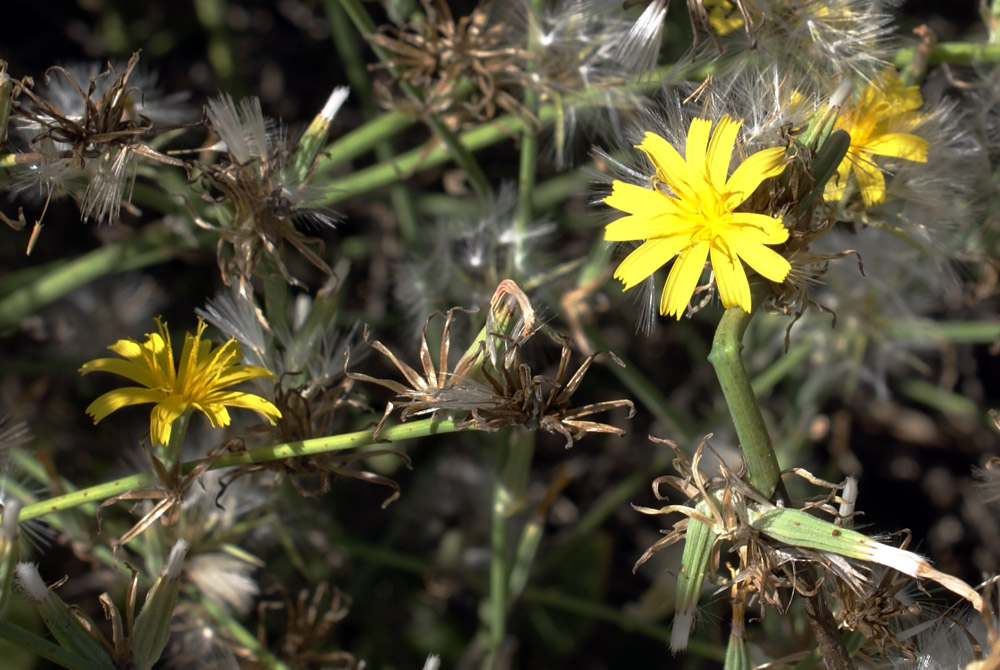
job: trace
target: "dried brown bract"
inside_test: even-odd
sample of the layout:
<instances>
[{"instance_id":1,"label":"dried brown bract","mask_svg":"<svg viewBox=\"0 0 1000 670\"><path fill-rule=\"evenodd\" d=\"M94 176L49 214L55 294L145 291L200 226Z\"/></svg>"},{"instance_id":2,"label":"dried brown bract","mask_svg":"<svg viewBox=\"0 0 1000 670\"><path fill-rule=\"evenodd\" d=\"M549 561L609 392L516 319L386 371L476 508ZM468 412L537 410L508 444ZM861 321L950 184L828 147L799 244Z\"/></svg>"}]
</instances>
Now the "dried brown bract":
<instances>
[{"instance_id":1,"label":"dried brown bract","mask_svg":"<svg viewBox=\"0 0 1000 670\"><path fill-rule=\"evenodd\" d=\"M207 472L218 457L230 447L228 442L214 448L187 475L181 475L178 467L172 471L158 458L148 451L154 473L159 483L152 486L135 489L106 500L99 505L97 517L100 531L101 513L105 507L122 500L133 500L138 502L144 500L157 501L155 505L128 531L113 543L113 555L116 562L121 548L128 542L137 537L159 520L163 525L168 527L176 523L182 507L190 492L193 485Z\"/></svg>"},{"instance_id":2,"label":"dried brown bract","mask_svg":"<svg viewBox=\"0 0 1000 670\"><path fill-rule=\"evenodd\" d=\"M508 36L510 26L490 19L492 0L480 3L471 14L456 21L444 0L420 0L426 17L423 22L381 27L378 32L367 36L368 40L392 54L388 61L371 67L392 70L395 80L414 86L423 99L410 101L409 105L416 114L432 113L454 118L459 122L470 120L483 121L493 117L499 107L512 114L526 113L525 109L504 87L518 76L526 54L520 49L510 46ZM385 106L391 108L407 108L384 86L379 90ZM461 99L458 90L463 80L474 84L474 92Z\"/></svg>"},{"instance_id":3,"label":"dried brown bract","mask_svg":"<svg viewBox=\"0 0 1000 670\"><path fill-rule=\"evenodd\" d=\"M634 415L634 404L629 400L604 401L574 408L572 398L599 352L592 354L569 376L572 348L565 339L559 339L563 347L555 377L534 374L522 357L522 346L538 332L536 315L526 295L513 281L503 280L495 292L484 330L454 368L449 369L448 355L451 347L451 324L455 309L446 313L437 369L431 356L426 335L432 314L425 325L420 354L423 376L399 358L381 342L366 339L370 346L389 358L405 377L409 386L393 380L375 378L361 373L349 373L351 378L381 385L397 393L376 429L375 436L397 403L404 406L400 418L445 412L455 415L460 426L492 431L504 426L520 426L562 435L568 448L586 433L626 434L624 429L582 418L625 406L629 409L629 418ZM520 319L514 320L515 309L521 311ZM618 365L621 361L610 355Z\"/></svg>"},{"instance_id":4,"label":"dried brown bract","mask_svg":"<svg viewBox=\"0 0 1000 670\"><path fill-rule=\"evenodd\" d=\"M396 393L396 401L388 404L385 413L376 430L377 435L385 420L397 404L402 405L401 419L448 410L447 406L440 404L442 391L455 386L468 376L481 360L483 351L481 346L469 348L454 367L450 368L448 360L451 346L451 325L456 311L467 311L460 308L452 308L445 314L436 311L429 316L423 328L419 355L423 375L401 360L380 341L371 339L369 329L365 329L363 336L368 345L388 358L404 376L409 386L393 380L376 378L362 373L348 373L349 379L378 384ZM443 316L445 321L442 329L440 349L436 368L427 339L427 334L431 321L437 316Z\"/></svg>"},{"instance_id":5,"label":"dried brown bract","mask_svg":"<svg viewBox=\"0 0 1000 670\"><path fill-rule=\"evenodd\" d=\"M484 430L493 430L507 426L520 426L534 430L539 429L565 437L567 449L588 433L603 433L621 436L627 432L622 428L582 418L626 406L629 411L627 418L634 416L635 408L632 400L622 399L593 403L578 407L572 407L572 397L577 390L595 358L603 352L598 351L586 357L582 364L567 378L572 350L567 341L563 340L559 364L554 377L533 374L530 366L523 362L521 352L524 341L513 340L508 342L504 352L497 362L491 361L483 367L483 376L492 392L479 406L470 409L470 417L463 422ZM614 354L608 354L617 365L624 365Z\"/></svg>"},{"instance_id":6,"label":"dried brown bract","mask_svg":"<svg viewBox=\"0 0 1000 670\"><path fill-rule=\"evenodd\" d=\"M16 156L20 187L34 187L46 197L46 204L37 222L29 244L29 253L36 239L48 200L68 189L75 190L69 183L80 178L87 183L80 197L81 218L112 222L118 221L122 201L130 201L139 155L172 166L186 167L184 163L152 149L142 140L169 128L154 126L152 120L141 113L143 92L128 83L139 61L139 52L134 52L120 73L111 65L82 84L65 67L53 66L45 72L46 81L52 81L52 96L46 97L34 91L31 79L24 79L17 84L11 108L12 126L27 134L27 151ZM62 92L64 100L58 100L57 92Z\"/></svg>"},{"instance_id":7,"label":"dried brown bract","mask_svg":"<svg viewBox=\"0 0 1000 670\"><path fill-rule=\"evenodd\" d=\"M331 589L325 581L319 585L311 595L308 590L302 590L294 600L283 587L277 588L282 600L265 600L258 605L259 625L257 636L262 649L276 649L276 655L291 667L313 667L320 664L324 667L348 670L364 668L364 663L356 660L352 654L342 651L313 651L315 647L328 644L332 629L349 614L349 601L338 589ZM273 645L268 642L265 631L265 616L270 611L285 611L286 622L284 634L279 644ZM273 664L257 658L249 648L235 648L236 655L248 660L247 668L270 668ZM331 592L328 600L327 592Z\"/></svg>"},{"instance_id":8,"label":"dried brown bract","mask_svg":"<svg viewBox=\"0 0 1000 670\"><path fill-rule=\"evenodd\" d=\"M262 257L267 257L286 282L298 286L303 285L289 273L282 259L282 245L286 242L292 246L315 267L330 277L334 273L322 257L322 241L297 231L293 218L310 217L320 224L333 224L330 217L304 207L305 203L314 193L287 170L294 150L279 129L269 128L257 98L242 99L238 105L226 94L209 102L207 113L209 125L220 136L227 155L217 163L200 166L206 187L204 197L228 208L223 226L215 226L191 211L196 224L219 234L218 261L223 280L229 286L235 281L246 295L252 295L250 279ZM231 256L226 249L226 243L232 247Z\"/></svg>"}]
</instances>

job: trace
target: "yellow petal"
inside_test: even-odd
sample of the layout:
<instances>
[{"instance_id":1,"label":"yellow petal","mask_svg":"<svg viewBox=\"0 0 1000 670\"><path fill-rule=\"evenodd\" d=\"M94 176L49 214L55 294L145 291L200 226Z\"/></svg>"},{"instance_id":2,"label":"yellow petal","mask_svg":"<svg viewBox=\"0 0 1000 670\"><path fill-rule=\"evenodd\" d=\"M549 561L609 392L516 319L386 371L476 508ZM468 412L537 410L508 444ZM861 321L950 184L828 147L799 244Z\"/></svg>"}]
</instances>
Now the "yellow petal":
<instances>
[{"instance_id":1,"label":"yellow petal","mask_svg":"<svg viewBox=\"0 0 1000 670\"><path fill-rule=\"evenodd\" d=\"M789 230L783 226L781 220L768 215L745 212L737 212L731 215L734 223L742 225L737 232L740 239L755 242L761 244L779 244L788 240Z\"/></svg>"},{"instance_id":2,"label":"yellow petal","mask_svg":"<svg viewBox=\"0 0 1000 670\"><path fill-rule=\"evenodd\" d=\"M92 402L84 411L93 418L95 424L119 409L129 406L148 403L157 403L164 397L164 393L146 388L130 387L124 387L104 393Z\"/></svg>"},{"instance_id":3,"label":"yellow petal","mask_svg":"<svg viewBox=\"0 0 1000 670\"><path fill-rule=\"evenodd\" d=\"M230 392L219 398L218 401L228 406L238 407L255 411L264 416L270 423L274 424L274 419L281 418L282 414L280 410L268 400L255 394L239 392Z\"/></svg>"},{"instance_id":4,"label":"yellow petal","mask_svg":"<svg viewBox=\"0 0 1000 670\"><path fill-rule=\"evenodd\" d=\"M725 184L724 191L728 197L727 204L734 208L748 198L764 180L779 175L784 169L784 161L785 149L781 147L774 147L757 152L750 156L737 167L730 178Z\"/></svg>"},{"instance_id":5,"label":"yellow petal","mask_svg":"<svg viewBox=\"0 0 1000 670\"><path fill-rule=\"evenodd\" d=\"M137 359L141 359L143 355L143 347L138 343L129 339L121 339L107 348L122 357L130 360Z\"/></svg>"},{"instance_id":6,"label":"yellow petal","mask_svg":"<svg viewBox=\"0 0 1000 670\"><path fill-rule=\"evenodd\" d=\"M643 141L637 147L644 152L656 168L658 179L667 184L674 193L680 197L693 197L695 190L692 184L694 177L688 165L675 148L661 136L651 132L646 132Z\"/></svg>"},{"instance_id":7,"label":"yellow petal","mask_svg":"<svg viewBox=\"0 0 1000 670\"><path fill-rule=\"evenodd\" d=\"M151 442L155 445L165 445L169 443L172 432L172 423L186 411L188 404L180 395L170 395L160 401L152 410L150 416L150 430Z\"/></svg>"},{"instance_id":8,"label":"yellow petal","mask_svg":"<svg viewBox=\"0 0 1000 670\"><path fill-rule=\"evenodd\" d=\"M780 283L786 278L791 269L790 263L782 255L766 246L751 242L742 242L737 245L733 244L738 256L759 274L772 282Z\"/></svg>"},{"instance_id":9,"label":"yellow petal","mask_svg":"<svg viewBox=\"0 0 1000 670\"><path fill-rule=\"evenodd\" d=\"M851 163L850 154L848 154L838 167L837 174L828 181L824 191L824 199L828 201L839 201L843 196L846 189L851 167Z\"/></svg>"},{"instance_id":10,"label":"yellow petal","mask_svg":"<svg viewBox=\"0 0 1000 670\"><path fill-rule=\"evenodd\" d=\"M698 176L704 179L708 179L708 172L706 160L712 122L707 119L696 118L691 121L686 141L685 156L688 169L692 177Z\"/></svg>"},{"instance_id":11,"label":"yellow petal","mask_svg":"<svg viewBox=\"0 0 1000 670\"><path fill-rule=\"evenodd\" d=\"M735 121L725 114L718 122L709 144L707 156L708 178L715 187L722 190L726 184L729 168L737 137L742 121Z\"/></svg>"},{"instance_id":12,"label":"yellow petal","mask_svg":"<svg viewBox=\"0 0 1000 670\"><path fill-rule=\"evenodd\" d=\"M614 277L624 283L623 291L628 289L644 280L669 261L682 249L688 244L690 237L682 235L672 237L651 239L645 242L626 257L615 271Z\"/></svg>"},{"instance_id":13,"label":"yellow petal","mask_svg":"<svg viewBox=\"0 0 1000 670\"><path fill-rule=\"evenodd\" d=\"M125 377L148 388L157 388L160 384L160 378L152 373L147 367L141 366L131 361L120 359L101 358L84 363L78 371L82 374L93 372L108 372Z\"/></svg>"},{"instance_id":14,"label":"yellow petal","mask_svg":"<svg viewBox=\"0 0 1000 670\"><path fill-rule=\"evenodd\" d=\"M213 387L220 389L235 385L251 379L260 378L273 378L274 376L272 372L262 367L250 365L233 365L225 368L222 371L214 381Z\"/></svg>"},{"instance_id":15,"label":"yellow petal","mask_svg":"<svg viewBox=\"0 0 1000 670\"><path fill-rule=\"evenodd\" d=\"M614 208L629 214L645 216L650 218L661 212L664 206L664 201L670 201L669 197L654 190L616 180L612 185L612 194L604 198L604 203Z\"/></svg>"},{"instance_id":16,"label":"yellow petal","mask_svg":"<svg viewBox=\"0 0 1000 670\"><path fill-rule=\"evenodd\" d=\"M208 419L211 425L216 428L227 426L231 423L231 418L225 405L221 403L201 401L192 404L193 406L202 412Z\"/></svg>"},{"instance_id":17,"label":"yellow petal","mask_svg":"<svg viewBox=\"0 0 1000 670\"><path fill-rule=\"evenodd\" d=\"M669 274L661 296L660 313L666 316L675 316L679 320L691 299L703 270L705 261L708 255L709 241L700 241L681 252Z\"/></svg>"},{"instance_id":18,"label":"yellow petal","mask_svg":"<svg viewBox=\"0 0 1000 670\"><path fill-rule=\"evenodd\" d=\"M893 157L918 162L926 162L929 143L925 138L905 133L887 133L869 141L865 146L865 150L870 153L882 156Z\"/></svg>"},{"instance_id":19,"label":"yellow petal","mask_svg":"<svg viewBox=\"0 0 1000 670\"><path fill-rule=\"evenodd\" d=\"M885 181L881 171L868 156L862 156L860 160L854 161L853 168L865 206L870 206L886 201L886 190Z\"/></svg>"},{"instance_id":20,"label":"yellow petal","mask_svg":"<svg viewBox=\"0 0 1000 670\"><path fill-rule=\"evenodd\" d=\"M744 269L738 257L728 246L724 240L720 239L711 247L711 261L720 298L725 307L739 306L748 313L751 311L751 297L749 285Z\"/></svg>"}]
</instances>

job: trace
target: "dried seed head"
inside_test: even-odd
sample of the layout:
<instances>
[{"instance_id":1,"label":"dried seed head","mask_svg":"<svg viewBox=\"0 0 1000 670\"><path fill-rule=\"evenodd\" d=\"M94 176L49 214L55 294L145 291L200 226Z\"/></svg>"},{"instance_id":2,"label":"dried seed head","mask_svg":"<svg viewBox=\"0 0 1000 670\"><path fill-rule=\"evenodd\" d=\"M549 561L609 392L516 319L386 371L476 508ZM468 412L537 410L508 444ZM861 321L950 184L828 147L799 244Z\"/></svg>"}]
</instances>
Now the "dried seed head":
<instances>
[{"instance_id":1,"label":"dried seed head","mask_svg":"<svg viewBox=\"0 0 1000 670\"><path fill-rule=\"evenodd\" d=\"M334 218L308 206L318 194L307 185L318 151L313 145L325 135L319 129L305 136L300 150L288 143L282 127L264 118L258 98L244 98L237 105L227 93L209 102L206 112L211 128L220 136L220 143L212 148L226 151L227 159L215 164L201 166L206 184L206 197L211 199L216 195L232 208L221 226L212 225L191 211L197 223L203 227L216 231L220 237L218 257L223 279L229 285L235 280L244 294L252 294L249 281L262 255L267 255L285 280L291 285L302 285L286 269L280 248L283 241L293 245L313 266L331 276L332 271L319 253L310 247L321 242L298 231L292 221L297 218L307 218L321 224L332 225ZM232 247L232 257L226 256L224 246L227 241Z\"/></svg>"}]
</instances>

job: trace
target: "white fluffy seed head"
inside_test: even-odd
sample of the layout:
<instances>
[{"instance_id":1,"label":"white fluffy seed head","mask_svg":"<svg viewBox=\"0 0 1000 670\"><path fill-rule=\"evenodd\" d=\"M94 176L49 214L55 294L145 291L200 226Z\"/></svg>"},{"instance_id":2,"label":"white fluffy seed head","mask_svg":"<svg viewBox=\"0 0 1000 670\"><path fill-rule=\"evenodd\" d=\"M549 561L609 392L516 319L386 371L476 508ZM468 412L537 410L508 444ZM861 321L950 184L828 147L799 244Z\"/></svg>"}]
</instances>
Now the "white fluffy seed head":
<instances>
[{"instance_id":1,"label":"white fluffy seed head","mask_svg":"<svg viewBox=\"0 0 1000 670\"><path fill-rule=\"evenodd\" d=\"M50 592L41 577L36 564L28 562L20 562L15 568L17 577L20 584L31 599L37 603L45 602L50 596Z\"/></svg>"}]
</instances>

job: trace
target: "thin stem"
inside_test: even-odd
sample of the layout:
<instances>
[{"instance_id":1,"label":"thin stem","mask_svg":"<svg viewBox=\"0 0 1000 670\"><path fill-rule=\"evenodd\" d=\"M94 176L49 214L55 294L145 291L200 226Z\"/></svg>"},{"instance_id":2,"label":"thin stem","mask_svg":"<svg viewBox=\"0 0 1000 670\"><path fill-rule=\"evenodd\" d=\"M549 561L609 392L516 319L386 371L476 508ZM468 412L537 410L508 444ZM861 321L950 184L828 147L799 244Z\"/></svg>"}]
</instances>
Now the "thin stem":
<instances>
[{"instance_id":1,"label":"thin stem","mask_svg":"<svg viewBox=\"0 0 1000 670\"><path fill-rule=\"evenodd\" d=\"M488 617L488 651L482 666L486 670L491 670L496 667L506 633L507 615L513 603L509 589L511 573L510 556L508 549L508 520L522 501L529 477L535 442L533 433L513 429L506 444L498 445L496 456L496 477L493 491L491 533L491 554Z\"/></svg>"},{"instance_id":2,"label":"thin stem","mask_svg":"<svg viewBox=\"0 0 1000 670\"><path fill-rule=\"evenodd\" d=\"M805 610L826 666L830 670L857 670L845 645L839 629L827 604L824 590L817 577L815 569L812 565L807 565L801 571L801 577L810 593L802 596Z\"/></svg>"},{"instance_id":3,"label":"thin stem","mask_svg":"<svg viewBox=\"0 0 1000 670\"><path fill-rule=\"evenodd\" d=\"M616 608L547 589L529 588L525 589L523 600L527 603L549 607L595 620L606 621L615 625L625 631L633 631L659 641L669 645L671 634L668 629L647 620L632 616ZM724 661L725 651L721 646L692 637L688 644L688 652L710 660Z\"/></svg>"},{"instance_id":4,"label":"thin stem","mask_svg":"<svg viewBox=\"0 0 1000 670\"><path fill-rule=\"evenodd\" d=\"M538 129L531 123L525 125L521 135L521 147L519 173L517 215L514 224L514 242L513 253L508 261L507 276L519 276L523 269L526 236L533 219L532 199L537 175ZM535 17L543 8L543 3L538 0L531 0L529 16L529 33L527 49L531 53L535 48L536 27L534 23ZM529 86L524 89L524 106L530 114L536 113L539 101L537 92ZM531 63L527 63L526 68L530 69Z\"/></svg>"},{"instance_id":5,"label":"thin stem","mask_svg":"<svg viewBox=\"0 0 1000 670\"><path fill-rule=\"evenodd\" d=\"M343 450L375 444L370 430L365 430L302 441L275 445L223 456L215 459L209 469L264 463L272 461ZM152 483L152 473L141 473L107 482L25 506L21 511L20 520L25 521L52 513L71 509L89 502L100 501L136 488L147 486ZM379 435L379 442L394 442L439 434L445 434L459 431L454 422L428 419L385 428ZM187 473L194 469L203 459L183 463L181 467L182 472Z\"/></svg>"},{"instance_id":6,"label":"thin stem","mask_svg":"<svg viewBox=\"0 0 1000 670\"><path fill-rule=\"evenodd\" d=\"M719 323L708 359L714 367L734 423L747 468L747 478L751 486L765 498L770 499L780 483L780 469L769 435L742 358L742 337L753 315L736 306L727 309ZM759 304L762 292L755 289L753 299L754 304Z\"/></svg>"},{"instance_id":7,"label":"thin stem","mask_svg":"<svg viewBox=\"0 0 1000 670\"><path fill-rule=\"evenodd\" d=\"M631 615L618 608L551 589L528 586L524 589L521 600L527 604L537 605L577 615L583 618L608 622L626 632L631 631L668 644L671 636L669 629L640 617ZM343 537L337 537L337 545L339 549L354 557L422 577L432 568L430 564L406 554L395 552L385 547L374 547ZM694 638L689 641L688 650L692 653L711 660L723 661L725 651L717 645ZM469 577L469 586L481 593L484 589L484 585Z\"/></svg>"},{"instance_id":8,"label":"thin stem","mask_svg":"<svg viewBox=\"0 0 1000 670\"><path fill-rule=\"evenodd\" d=\"M496 471L492 499L490 576L489 583L487 652L482 665L483 670L491 670L495 667L506 632L507 562L506 558L507 512L509 505L509 493L501 475L509 455L507 445L496 445Z\"/></svg>"}]
</instances>

